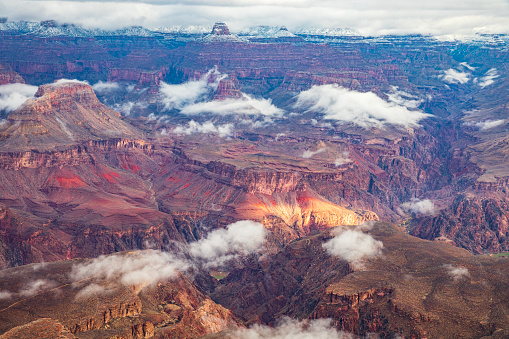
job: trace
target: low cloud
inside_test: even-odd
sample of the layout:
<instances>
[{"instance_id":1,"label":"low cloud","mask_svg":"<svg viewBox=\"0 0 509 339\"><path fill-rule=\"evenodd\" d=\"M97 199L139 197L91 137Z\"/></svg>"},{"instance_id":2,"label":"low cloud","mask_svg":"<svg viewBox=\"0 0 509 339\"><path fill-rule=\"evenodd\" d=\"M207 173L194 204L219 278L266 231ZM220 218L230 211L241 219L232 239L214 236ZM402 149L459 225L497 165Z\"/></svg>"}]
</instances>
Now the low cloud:
<instances>
[{"instance_id":1,"label":"low cloud","mask_svg":"<svg viewBox=\"0 0 509 339\"><path fill-rule=\"evenodd\" d=\"M486 120L478 122L468 122L464 124L468 126L473 126L477 127L481 130L487 130L504 124L506 120L500 119L496 120Z\"/></svg>"},{"instance_id":2,"label":"low cloud","mask_svg":"<svg viewBox=\"0 0 509 339\"><path fill-rule=\"evenodd\" d=\"M117 280L126 285L150 285L159 281L174 278L178 275L177 271L184 271L188 269L190 265L186 260L177 257L169 253L153 250L132 252L127 255L113 255L101 256L86 263L74 266L71 275L72 281L78 281L92 278L100 280Z\"/></svg>"},{"instance_id":3,"label":"low cloud","mask_svg":"<svg viewBox=\"0 0 509 339\"><path fill-rule=\"evenodd\" d=\"M105 282L117 281L127 286L136 285L143 287L162 281L176 278L181 273L185 273L199 267L206 267L219 266L242 255L255 253L261 250L266 238L266 231L262 224L248 220L243 220L228 225L226 229L220 229L212 231L205 238L181 248L178 255L157 250L146 250L123 254L105 255L74 266L70 274L71 280L76 283L89 284L79 291L76 298L85 298L91 295L107 293L107 289L102 286Z\"/></svg>"},{"instance_id":4,"label":"low cloud","mask_svg":"<svg viewBox=\"0 0 509 339\"><path fill-rule=\"evenodd\" d=\"M324 152L326 150L325 146L324 148L321 148L315 151L308 150L304 151L301 157L307 159L312 157L317 154Z\"/></svg>"},{"instance_id":5,"label":"low cloud","mask_svg":"<svg viewBox=\"0 0 509 339\"><path fill-rule=\"evenodd\" d=\"M180 135L205 134L210 133L217 134L221 137L227 137L233 135L233 124L215 125L210 121L205 122L202 124L193 120L190 120L187 126L178 126L174 128L173 133Z\"/></svg>"},{"instance_id":6,"label":"low cloud","mask_svg":"<svg viewBox=\"0 0 509 339\"><path fill-rule=\"evenodd\" d=\"M115 82L104 82L100 81L95 84L92 87L96 93L106 93L114 91L119 89L120 87L121 86L117 83Z\"/></svg>"},{"instance_id":7,"label":"low cloud","mask_svg":"<svg viewBox=\"0 0 509 339\"><path fill-rule=\"evenodd\" d=\"M226 334L226 338L233 339L318 339L352 339L356 337L351 334L339 331L333 327L331 319L320 319L299 321L285 317L274 327L256 324L248 329L238 329Z\"/></svg>"},{"instance_id":8,"label":"low cloud","mask_svg":"<svg viewBox=\"0 0 509 339\"><path fill-rule=\"evenodd\" d=\"M189 245L189 252L193 258L202 262L207 266L219 266L237 257L241 254L245 255L257 252L261 250L267 236L267 232L261 223L248 220L244 220L228 225L226 229L221 229L215 230L209 233L206 238L200 240Z\"/></svg>"},{"instance_id":9,"label":"low cloud","mask_svg":"<svg viewBox=\"0 0 509 339\"><path fill-rule=\"evenodd\" d=\"M79 300L81 299L85 299L91 296L96 295L103 295L108 293L108 290L104 287L93 283L89 285L82 289L76 294L75 299Z\"/></svg>"},{"instance_id":10,"label":"low cloud","mask_svg":"<svg viewBox=\"0 0 509 339\"><path fill-rule=\"evenodd\" d=\"M33 97L37 91L38 87L24 84L15 83L15 84L0 85L0 111L5 111L8 113L16 109L22 105L26 100Z\"/></svg>"},{"instance_id":11,"label":"low cloud","mask_svg":"<svg viewBox=\"0 0 509 339\"><path fill-rule=\"evenodd\" d=\"M485 75L486 76L481 77L477 82L478 85L483 88L492 84L496 81L493 80L499 77L499 76L498 72L496 68L492 68L486 72Z\"/></svg>"},{"instance_id":12,"label":"low cloud","mask_svg":"<svg viewBox=\"0 0 509 339\"><path fill-rule=\"evenodd\" d=\"M193 80L180 84L169 84L162 82L159 90L160 92L160 99L167 110L176 109L182 109L197 102L207 99L210 94L216 90L221 80L228 76L217 71L217 67L210 70L198 80Z\"/></svg>"},{"instance_id":13,"label":"low cloud","mask_svg":"<svg viewBox=\"0 0 509 339\"><path fill-rule=\"evenodd\" d=\"M352 161L349 157L349 152L344 151L340 156L335 159L335 165L336 167L347 164L352 162Z\"/></svg>"},{"instance_id":14,"label":"low cloud","mask_svg":"<svg viewBox=\"0 0 509 339\"><path fill-rule=\"evenodd\" d=\"M128 101L130 102L125 102L121 104L116 104L111 107L115 111L123 113L125 116L129 116L137 109L143 109L147 107L147 104L139 102L132 102Z\"/></svg>"},{"instance_id":15,"label":"low cloud","mask_svg":"<svg viewBox=\"0 0 509 339\"><path fill-rule=\"evenodd\" d=\"M449 69L442 72L444 73L438 77L445 82L449 84L465 84L469 82L471 74L470 73L462 72L453 69Z\"/></svg>"},{"instance_id":16,"label":"low cloud","mask_svg":"<svg viewBox=\"0 0 509 339\"><path fill-rule=\"evenodd\" d=\"M457 267L450 264L445 264L444 267L447 271L447 273L455 280L453 281L458 281L464 278L466 278L470 276L470 274L467 268L463 267Z\"/></svg>"},{"instance_id":17,"label":"low cloud","mask_svg":"<svg viewBox=\"0 0 509 339\"><path fill-rule=\"evenodd\" d=\"M461 62L460 65L466 68L471 71L475 71L476 67L474 67L470 65L466 62Z\"/></svg>"},{"instance_id":18,"label":"low cloud","mask_svg":"<svg viewBox=\"0 0 509 339\"><path fill-rule=\"evenodd\" d=\"M375 239L370 235L363 232L362 229L366 227L361 226L361 227L354 229L347 229L341 228L337 230L335 236L322 245L325 250L331 255L335 256L347 261L355 268L362 269L362 260L365 258L373 258L382 255L383 243Z\"/></svg>"},{"instance_id":19,"label":"low cloud","mask_svg":"<svg viewBox=\"0 0 509 339\"><path fill-rule=\"evenodd\" d=\"M419 98L419 97L408 93L401 90L396 86L391 86L391 92L387 93L389 101L394 103L400 106L404 106L413 109L417 109L424 100Z\"/></svg>"},{"instance_id":20,"label":"low cloud","mask_svg":"<svg viewBox=\"0 0 509 339\"><path fill-rule=\"evenodd\" d=\"M65 84L72 83L84 84L88 85L90 84L86 81L82 81L77 79L59 79L50 84L50 85L57 86Z\"/></svg>"},{"instance_id":21,"label":"low cloud","mask_svg":"<svg viewBox=\"0 0 509 339\"><path fill-rule=\"evenodd\" d=\"M253 116L257 115L268 116L281 116L283 111L272 104L271 99L256 99L242 92L242 98L230 98L223 100L210 100L213 94L217 89L220 81L228 76L219 72L217 68L213 68L206 74L197 80L193 80L177 85L162 83L160 89L160 99L167 110L178 109L182 114L189 115L199 115L203 113L208 113L218 115L232 115L243 114Z\"/></svg>"},{"instance_id":22,"label":"low cloud","mask_svg":"<svg viewBox=\"0 0 509 339\"><path fill-rule=\"evenodd\" d=\"M220 115L234 115L239 114L254 115L277 116L281 116L284 111L273 105L270 99L256 99L244 93L242 98L209 101L196 103L185 107L180 112L187 115L195 115L203 113L208 113Z\"/></svg>"},{"instance_id":23,"label":"low cloud","mask_svg":"<svg viewBox=\"0 0 509 339\"><path fill-rule=\"evenodd\" d=\"M401 206L403 209L409 212L417 214L430 215L436 214L435 213L435 207L434 203L430 200L428 199L422 200L415 198L414 197L411 201L403 203Z\"/></svg>"},{"instance_id":24,"label":"low cloud","mask_svg":"<svg viewBox=\"0 0 509 339\"><path fill-rule=\"evenodd\" d=\"M429 116L421 111L410 110L406 107L397 104L393 102L386 102L375 94L371 92L366 93L362 92L352 91L334 84L328 85L314 86L310 89L299 93L297 97L296 108L302 108L312 111L324 114L324 119L353 123L364 128L375 127L382 127L385 123L407 127L418 126L419 121Z\"/></svg>"},{"instance_id":25,"label":"low cloud","mask_svg":"<svg viewBox=\"0 0 509 339\"><path fill-rule=\"evenodd\" d=\"M30 297L35 295L42 291L53 288L57 285L55 282L46 280L44 279L37 279L39 280L31 281L29 282L24 285L24 287L20 290L19 295L23 297Z\"/></svg>"},{"instance_id":26,"label":"low cloud","mask_svg":"<svg viewBox=\"0 0 509 339\"><path fill-rule=\"evenodd\" d=\"M12 296L15 295L11 292L7 291L0 291L0 300L4 300L12 298Z\"/></svg>"}]
</instances>

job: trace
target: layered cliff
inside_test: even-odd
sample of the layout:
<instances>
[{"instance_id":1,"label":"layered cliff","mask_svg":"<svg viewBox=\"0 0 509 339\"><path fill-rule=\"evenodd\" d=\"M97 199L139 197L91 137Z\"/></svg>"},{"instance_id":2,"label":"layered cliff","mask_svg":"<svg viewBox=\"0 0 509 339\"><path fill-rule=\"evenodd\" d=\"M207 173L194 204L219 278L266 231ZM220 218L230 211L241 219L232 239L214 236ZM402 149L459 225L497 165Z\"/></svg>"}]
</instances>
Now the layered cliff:
<instances>
[{"instance_id":1,"label":"layered cliff","mask_svg":"<svg viewBox=\"0 0 509 339\"><path fill-rule=\"evenodd\" d=\"M72 82L59 82L52 84L40 86L34 99L29 99L19 108L8 116L9 126L1 132L1 147L3 151L13 151L31 149L42 151L85 141L118 138L140 139L144 136L131 126L123 121L120 114L110 109L99 102L92 88L87 84Z\"/></svg>"},{"instance_id":2,"label":"layered cliff","mask_svg":"<svg viewBox=\"0 0 509 339\"><path fill-rule=\"evenodd\" d=\"M419 218L413 222L411 234L424 239L443 241L447 241L456 245L467 249L475 253L484 253L488 252L495 253L509 251L508 234L509 223L507 219L507 214L509 210L506 197L480 197L464 195L460 195L454 199L450 206L443 210L435 216Z\"/></svg>"}]
</instances>

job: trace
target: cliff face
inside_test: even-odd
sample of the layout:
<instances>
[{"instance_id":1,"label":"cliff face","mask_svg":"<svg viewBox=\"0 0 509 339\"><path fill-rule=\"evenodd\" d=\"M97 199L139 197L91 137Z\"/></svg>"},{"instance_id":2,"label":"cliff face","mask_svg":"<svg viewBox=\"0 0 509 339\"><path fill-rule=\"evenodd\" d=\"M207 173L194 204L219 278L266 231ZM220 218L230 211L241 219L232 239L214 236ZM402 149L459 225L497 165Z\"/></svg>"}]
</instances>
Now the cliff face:
<instances>
[{"instance_id":1,"label":"cliff face","mask_svg":"<svg viewBox=\"0 0 509 339\"><path fill-rule=\"evenodd\" d=\"M40 86L34 99L29 99L19 108L10 114L8 118L10 125L2 131L2 141L1 146L4 151L13 151L27 149L47 150L84 141L106 139L121 137L133 139L143 138L142 134L131 126L123 121L120 114L108 108L99 102L94 92L90 86L82 83L64 82Z\"/></svg>"},{"instance_id":2,"label":"cliff face","mask_svg":"<svg viewBox=\"0 0 509 339\"><path fill-rule=\"evenodd\" d=\"M212 298L229 308L240 318L248 322L263 322L269 324L282 315L303 319L308 318L330 318L336 328L362 335L377 333L383 338L391 338L397 335L412 338L435 337L454 338L459 335L467 337L482 337L497 331L504 334L508 330L504 315L496 311L497 307L491 308L491 298L500 299L501 286L509 283L502 271L495 272L508 264L507 260L475 256L463 250L441 243L433 243L411 237L396 229L393 225L378 223L367 233L384 244L383 254L376 258L364 259L362 267L352 266L344 260L327 253L321 245L331 237L328 231L299 239L287 245L284 250L262 262L232 272L218 283L211 293ZM496 285L496 292L491 288Z\"/></svg>"},{"instance_id":3,"label":"cliff face","mask_svg":"<svg viewBox=\"0 0 509 339\"><path fill-rule=\"evenodd\" d=\"M509 251L508 234L509 222L506 217L509 209L506 198L486 198L462 195L455 198L451 205L436 215L431 217L424 217L415 221L415 226L410 233L423 239L447 241L476 253L492 252L493 253Z\"/></svg>"},{"instance_id":4,"label":"cliff face","mask_svg":"<svg viewBox=\"0 0 509 339\"><path fill-rule=\"evenodd\" d=\"M14 83L25 83L21 75L12 70L10 66L6 64L0 63L0 85L2 85Z\"/></svg>"}]
</instances>

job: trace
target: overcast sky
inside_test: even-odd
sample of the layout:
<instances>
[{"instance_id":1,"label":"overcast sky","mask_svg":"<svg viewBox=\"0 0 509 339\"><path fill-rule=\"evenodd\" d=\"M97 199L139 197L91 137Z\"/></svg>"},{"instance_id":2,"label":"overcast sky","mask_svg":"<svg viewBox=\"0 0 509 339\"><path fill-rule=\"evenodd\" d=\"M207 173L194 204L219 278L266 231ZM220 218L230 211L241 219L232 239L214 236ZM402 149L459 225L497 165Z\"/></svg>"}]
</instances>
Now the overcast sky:
<instances>
[{"instance_id":1,"label":"overcast sky","mask_svg":"<svg viewBox=\"0 0 509 339\"><path fill-rule=\"evenodd\" d=\"M7 16L11 21L24 20L39 21L49 19L65 22L79 23L87 27L118 28L133 25L138 25L150 28L175 25L211 25L217 21L225 21L234 32L246 27L257 25L286 25L290 30L305 27L330 28L353 28L366 35L387 34L418 33L438 35L451 34L471 34L481 32L500 33L509 31L509 0L307 0L142 0L132 1L98 0L94 1L82 0L59 1L37 0L0 0L0 16Z\"/></svg>"}]
</instances>

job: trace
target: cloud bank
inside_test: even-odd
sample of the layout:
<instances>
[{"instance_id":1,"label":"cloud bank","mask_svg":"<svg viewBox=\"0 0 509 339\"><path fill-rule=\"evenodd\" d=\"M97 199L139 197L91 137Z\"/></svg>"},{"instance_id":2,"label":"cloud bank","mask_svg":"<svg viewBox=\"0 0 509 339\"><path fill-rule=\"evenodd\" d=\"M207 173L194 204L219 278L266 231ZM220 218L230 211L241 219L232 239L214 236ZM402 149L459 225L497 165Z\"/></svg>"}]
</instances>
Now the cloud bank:
<instances>
[{"instance_id":1,"label":"cloud bank","mask_svg":"<svg viewBox=\"0 0 509 339\"><path fill-rule=\"evenodd\" d=\"M169 84L162 82L159 89L160 93L160 99L167 110L176 109L180 109L204 99L214 91L216 90L221 79L223 79L228 75L224 75L217 71L217 67L210 70L198 80L193 80L180 84Z\"/></svg>"},{"instance_id":2,"label":"cloud bank","mask_svg":"<svg viewBox=\"0 0 509 339\"><path fill-rule=\"evenodd\" d=\"M212 231L204 238L196 242L190 243L188 247L181 249L180 255L156 250L149 250L137 251L123 255L121 254L105 255L74 266L70 274L71 281L89 284L78 292L76 299L84 298L94 294L101 294L107 291L101 282L117 281L127 286L137 285L143 287L162 281L176 278L179 274L198 267L216 267L240 256L255 253L261 250L266 238L266 231L262 224L248 220L243 220L228 225L226 229L220 229Z\"/></svg>"},{"instance_id":3,"label":"cloud bank","mask_svg":"<svg viewBox=\"0 0 509 339\"><path fill-rule=\"evenodd\" d=\"M333 326L330 319L321 319L300 321L288 318L283 318L276 327L271 327L257 324L248 329L239 329L226 334L226 338L231 339L352 339L356 337L354 335L336 330Z\"/></svg>"},{"instance_id":4,"label":"cloud bank","mask_svg":"<svg viewBox=\"0 0 509 339\"><path fill-rule=\"evenodd\" d=\"M186 271L190 266L188 262L169 253L153 250L147 250L143 251L138 251L125 255L113 255L101 256L86 263L74 266L71 275L72 281L78 281L91 278L102 280L117 280L126 285L149 285L162 280L173 278L177 276L177 271Z\"/></svg>"},{"instance_id":5,"label":"cloud bank","mask_svg":"<svg viewBox=\"0 0 509 339\"><path fill-rule=\"evenodd\" d=\"M404 106L413 109L417 109L424 100L419 98L419 97L408 93L401 90L396 86L391 86L391 92L387 93L389 101L394 103L400 106Z\"/></svg>"},{"instance_id":6,"label":"cloud bank","mask_svg":"<svg viewBox=\"0 0 509 339\"><path fill-rule=\"evenodd\" d=\"M310 89L299 93L297 97L296 108L303 108L307 110L324 114L324 119L352 123L365 128L374 127L381 127L385 124L389 124L407 127L414 126L418 126L418 122L428 116L428 115L419 111L413 111L392 102L386 102L375 94L371 92L366 93L348 90L335 84L329 85L314 86Z\"/></svg>"},{"instance_id":7,"label":"cloud bank","mask_svg":"<svg viewBox=\"0 0 509 339\"><path fill-rule=\"evenodd\" d=\"M166 109L170 110L175 109L186 115L198 115L206 113L225 116L243 114L253 116L281 116L283 111L272 104L271 99L256 99L242 92L242 98L230 98L223 100L210 100L213 94L217 89L221 80L227 78L227 74L222 74L214 67L198 80L193 80L180 84L171 84L161 83L160 90L160 99Z\"/></svg>"},{"instance_id":8,"label":"cloud bank","mask_svg":"<svg viewBox=\"0 0 509 339\"><path fill-rule=\"evenodd\" d=\"M92 87L96 93L106 93L114 91L119 89L120 87L121 86L117 83L115 82L104 82L100 81L95 84Z\"/></svg>"},{"instance_id":9,"label":"cloud bank","mask_svg":"<svg viewBox=\"0 0 509 339\"><path fill-rule=\"evenodd\" d=\"M203 113L210 113L220 115L231 115L240 114L253 115L276 116L282 115L283 111L272 104L271 99L256 99L248 95L243 93L243 97L236 99L230 99L210 101L197 103L184 107L180 112L187 115L197 115Z\"/></svg>"},{"instance_id":10,"label":"cloud bank","mask_svg":"<svg viewBox=\"0 0 509 339\"><path fill-rule=\"evenodd\" d=\"M53 288L57 285L55 282L46 280L44 279L37 279L39 280L31 281L27 282L21 290L20 289L19 295L23 297L31 297L37 294L42 291Z\"/></svg>"},{"instance_id":11,"label":"cloud bank","mask_svg":"<svg viewBox=\"0 0 509 339\"><path fill-rule=\"evenodd\" d=\"M244 220L228 225L226 229L215 230L209 233L206 238L190 244L189 251L192 257L202 262L207 266L219 266L230 260L235 258L242 254L246 255L257 252L261 250L267 236L267 232L261 223L248 220Z\"/></svg>"},{"instance_id":12,"label":"cloud bank","mask_svg":"<svg viewBox=\"0 0 509 339\"><path fill-rule=\"evenodd\" d=\"M365 233L360 229L347 229L341 228L336 231L336 235L333 238L322 244L322 246L330 255L335 256L347 261L355 268L362 269L362 260L365 258L373 258L382 255L383 243L375 239L370 235Z\"/></svg>"},{"instance_id":13,"label":"cloud bank","mask_svg":"<svg viewBox=\"0 0 509 339\"><path fill-rule=\"evenodd\" d=\"M449 69L442 72L444 73L440 75L439 78L443 81L449 84L465 84L469 82L470 80L471 73L463 72L458 71L453 69Z\"/></svg>"},{"instance_id":14,"label":"cloud bank","mask_svg":"<svg viewBox=\"0 0 509 339\"><path fill-rule=\"evenodd\" d=\"M487 71L483 77L481 77L477 83L479 86L483 88L490 85L494 83L495 81L494 79L498 78L499 76L498 72L496 68L491 68L491 69Z\"/></svg>"},{"instance_id":15,"label":"cloud bank","mask_svg":"<svg viewBox=\"0 0 509 339\"><path fill-rule=\"evenodd\" d=\"M427 215L432 215L436 212L434 203L430 200L428 199L422 200L415 198L414 197L411 201L403 203L401 206L403 209L411 213Z\"/></svg>"},{"instance_id":16,"label":"cloud bank","mask_svg":"<svg viewBox=\"0 0 509 339\"><path fill-rule=\"evenodd\" d=\"M0 13L12 20L33 20L38 21L52 19L62 22L80 23L88 27L119 28L134 25L153 27L177 25L202 25L209 26L219 19L228 23L234 32L251 26L262 25L278 26L285 25L291 30L301 27L334 28L338 27L338 23L343 27L349 27L367 35L417 33L438 35L449 34L467 34L492 32L501 33L509 31L509 7L507 2L503 0L480 1L472 0L461 0L415 2L395 0L380 1L374 0L353 1L307 0L286 1L250 0L232 0L211 2L204 0L177 1L173 0L91 1L86 0L60 1L0 0Z\"/></svg>"},{"instance_id":17,"label":"cloud bank","mask_svg":"<svg viewBox=\"0 0 509 339\"><path fill-rule=\"evenodd\" d=\"M468 126L473 126L477 127L481 130L486 130L505 124L505 119L489 120L490 119L478 122L468 122L464 124Z\"/></svg>"},{"instance_id":18,"label":"cloud bank","mask_svg":"<svg viewBox=\"0 0 509 339\"><path fill-rule=\"evenodd\" d=\"M217 134L221 137L228 137L233 135L233 124L215 125L210 121L207 121L202 124L193 120L190 120L187 126L178 126L173 129L173 133L180 135L205 134L212 133Z\"/></svg>"},{"instance_id":19,"label":"cloud bank","mask_svg":"<svg viewBox=\"0 0 509 339\"><path fill-rule=\"evenodd\" d=\"M26 100L33 97L37 91L38 87L24 84L14 83L15 84L0 85L0 111L4 110L8 113L16 109L22 105Z\"/></svg>"}]
</instances>

